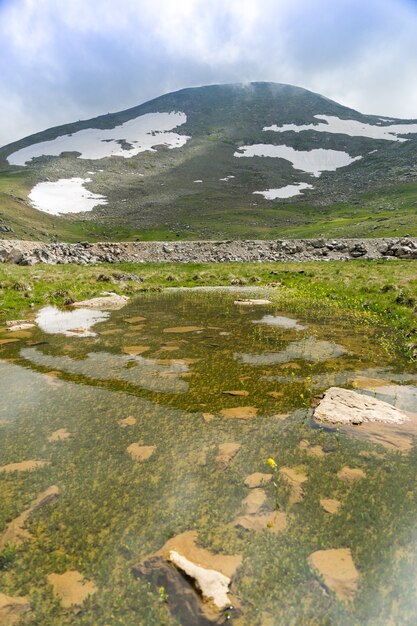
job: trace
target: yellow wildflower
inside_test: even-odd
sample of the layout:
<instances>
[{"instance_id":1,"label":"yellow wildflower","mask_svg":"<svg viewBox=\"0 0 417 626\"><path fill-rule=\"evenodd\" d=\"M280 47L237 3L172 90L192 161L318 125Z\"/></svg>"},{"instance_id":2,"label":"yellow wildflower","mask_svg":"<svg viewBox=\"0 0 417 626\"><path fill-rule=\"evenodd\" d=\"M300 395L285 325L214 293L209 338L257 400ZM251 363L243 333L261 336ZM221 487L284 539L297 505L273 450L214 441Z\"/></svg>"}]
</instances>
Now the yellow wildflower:
<instances>
[{"instance_id":1,"label":"yellow wildflower","mask_svg":"<svg viewBox=\"0 0 417 626\"><path fill-rule=\"evenodd\" d=\"M267 461L268 465L273 469L275 469L277 468L277 464L273 458L268 458Z\"/></svg>"}]
</instances>

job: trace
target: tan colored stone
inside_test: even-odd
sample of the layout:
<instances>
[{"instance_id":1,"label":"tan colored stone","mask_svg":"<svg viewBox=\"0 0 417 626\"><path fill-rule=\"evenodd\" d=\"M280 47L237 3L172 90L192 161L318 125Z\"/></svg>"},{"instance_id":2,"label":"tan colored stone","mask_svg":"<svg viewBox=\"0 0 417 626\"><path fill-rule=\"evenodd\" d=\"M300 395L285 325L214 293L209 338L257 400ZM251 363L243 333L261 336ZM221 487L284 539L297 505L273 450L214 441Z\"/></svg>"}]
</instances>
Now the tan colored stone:
<instances>
[{"instance_id":1,"label":"tan colored stone","mask_svg":"<svg viewBox=\"0 0 417 626\"><path fill-rule=\"evenodd\" d=\"M96 593L98 589L95 583L87 580L77 571L74 570L59 574L52 573L47 576L48 582L52 586L54 594L59 598L61 606L66 609L81 609L86 599Z\"/></svg>"},{"instance_id":2,"label":"tan colored stone","mask_svg":"<svg viewBox=\"0 0 417 626\"><path fill-rule=\"evenodd\" d=\"M245 486L251 489L264 486L270 483L274 475L256 472L248 476L247 476L244 482Z\"/></svg>"},{"instance_id":3,"label":"tan colored stone","mask_svg":"<svg viewBox=\"0 0 417 626\"><path fill-rule=\"evenodd\" d=\"M275 399L278 399L283 397L284 393L280 391L269 391L271 392L267 392L267 395Z\"/></svg>"},{"instance_id":4,"label":"tan colored stone","mask_svg":"<svg viewBox=\"0 0 417 626\"><path fill-rule=\"evenodd\" d=\"M121 427L124 428L135 425L137 422L136 418L133 417L133 416L129 416L123 419L118 422Z\"/></svg>"},{"instance_id":5,"label":"tan colored stone","mask_svg":"<svg viewBox=\"0 0 417 626\"><path fill-rule=\"evenodd\" d=\"M167 328L162 331L165 333L169 333L180 334L193 332L200 331L204 330L204 327L196 326L183 326L179 327L173 327Z\"/></svg>"},{"instance_id":6,"label":"tan colored stone","mask_svg":"<svg viewBox=\"0 0 417 626\"><path fill-rule=\"evenodd\" d=\"M28 460L23 462L13 463L4 466L0 466L0 473L22 472L31 471L50 465L50 461L42 460Z\"/></svg>"},{"instance_id":7,"label":"tan colored stone","mask_svg":"<svg viewBox=\"0 0 417 626\"><path fill-rule=\"evenodd\" d=\"M133 443L127 448L127 452L130 454L134 461L142 462L148 460L152 456L156 449L156 446L145 446L138 443Z\"/></svg>"},{"instance_id":8,"label":"tan colored stone","mask_svg":"<svg viewBox=\"0 0 417 626\"><path fill-rule=\"evenodd\" d=\"M219 451L216 460L223 469L227 468L231 461L236 455L240 451L241 445L237 443L224 443L219 445Z\"/></svg>"},{"instance_id":9,"label":"tan colored stone","mask_svg":"<svg viewBox=\"0 0 417 626\"><path fill-rule=\"evenodd\" d=\"M246 515L253 515L258 513L262 508L267 500L267 496L264 490L260 488L253 488L250 492L242 502Z\"/></svg>"},{"instance_id":10,"label":"tan colored stone","mask_svg":"<svg viewBox=\"0 0 417 626\"><path fill-rule=\"evenodd\" d=\"M70 432L65 428L62 428L55 431L48 437L48 441L52 443L65 440L71 437L72 436Z\"/></svg>"},{"instance_id":11,"label":"tan colored stone","mask_svg":"<svg viewBox=\"0 0 417 626\"><path fill-rule=\"evenodd\" d=\"M323 577L325 586L332 591L341 599L347 601L352 601L356 593L360 575L356 568L352 558L350 549L344 548L338 549L320 550L311 554L308 559L309 564L312 569L318 572Z\"/></svg>"},{"instance_id":12,"label":"tan colored stone","mask_svg":"<svg viewBox=\"0 0 417 626\"><path fill-rule=\"evenodd\" d=\"M214 418L215 417L213 414L205 412L202 413L203 420L207 423L211 422Z\"/></svg>"},{"instance_id":13,"label":"tan colored stone","mask_svg":"<svg viewBox=\"0 0 417 626\"><path fill-rule=\"evenodd\" d=\"M177 552L194 563L202 567L215 570L220 572L232 579L242 562L242 557L239 555L226 555L219 553L214 554L208 550L197 545L197 531L188 531L168 540L165 544L154 556L162 556L169 561L169 552L173 550Z\"/></svg>"},{"instance_id":14,"label":"tan colored stone","mask_svg":"<svg viewBox=\"0 0 417 626\"><path fill-rule=\"evenodd\" d=\"M302 500L304 496L303 489L303 485L309 478L301 471L296 468L282 467L279 470L281 476L288 482L291 487L291 493L289 499L289 504L294 504L298 503Z\"/></svg>"},{"instance_id":15,"label":"tan colored stone","mask_svg":"<svg viewBox=\"0 0 417 626\"><path fill-rule=\"evenodd\" d=\"M224 417L228 418L247 419L253 418L257 416L258 410L257 408L249 406L242 407L237 407L224 409L219 412Z\"/></svg>"},{"instance_id":16,"label":"tan colored stone","mask_svg":"<svg viewBox=\"0 0 417 626\"><path fill-rule=\"evenodd\" d=\"M22 618L31 611L31 606L28 597L16 597L8 596L0 592L0 626L14 626L21 622Z\"/></svg>"},{"instance_id":17,"label":"tan colored stone","mask_svg":"<svg viewBox=\"0 0 417 626\"><path fill-rule=\"evenodd\" d=\"M126 318L123 320L129 324L135 324L146 321L146 317L140 316L131 316L133 317Z\"/></svg>"},{"instance_id":18,"label":"tan colored stone","mask_svg":"<svg viewBox=\"0 0 417 626\"><path fill-rule=\"evenodd\" d=\"M123 352L132 356L135 356L140 355L145 352L149 350L151 348L148 346L127 346L123 347Z\"/></svg>"},{"instance_id":19,"label":"tan colored stone","mask_svg":"<svg viewBox=\"0 0 417 626\"><path fill-rule=\"evenodd\" d=\"M230 390L226 391L221 392L226 395L241 397L245 397L249 396L249 392L248 392L244 390Z\"/></svg>"},{"instance_id":20,"label":"tan colored stone","mask_svg":"<svg viewBox=\"0 0 417 626\"><path fill-rule=\"evenodd\" d=\"M345 481L354 481L362 479L366 477L365 473L362 469L358 468L351 468L346 466L337 472L338 478Z\"/></svg>"},{"instance_id":21,"label":"tan colored stone","mask_svg":"<svg viewBox=\"0 0 417 626\"><path fill-rule=\"evenodd\" d=\"M304 440L302 440L299 444L299 448L304 451L308 454L314 457L318 458L322 458L326 455L323 449L320 445L311 445L308 441Z\"/></svg>"},{"instance_id":22,"label":"tan colored stone","mask_svg":"<svg viewBox=\"0 0 417 626\"><path fill-rule=\"evenodd\" d=\"M320 499L320 504L321 506L327 513L332 514L337 514L339 511L341 506L341 502L335 499L326 499L322 498L324 499Z\"/></svg>"},{"instance_id":23,"label":"tan colored stone","mask_svg":"<svg viewBox=\"0 0 417 626\"><path fill-rule=\"evenodd\" d=\"M30 539L31 535L25 526L32 513L56 500L60 493L58 486L52 486L40 495L27 509L11 522L8 525L0 536L0 552L6 545L11 544L17 546L21 545L25 541Z\"/></svg>"},{"instance_id":24,"label":"tan colored stone","mask_svg":"<svg viewBox=\"0 0 417 626\"><path fill-rule=\"evenodd\" d=\"M287 525L287 518L285 513L273 511L273 512L262 513L253 515L245 515L238 518L234 521L234 526L242 528L246 530L253 530L257 531L266 530L273 533L283 532Z\"/></svg>"}]
</instances>

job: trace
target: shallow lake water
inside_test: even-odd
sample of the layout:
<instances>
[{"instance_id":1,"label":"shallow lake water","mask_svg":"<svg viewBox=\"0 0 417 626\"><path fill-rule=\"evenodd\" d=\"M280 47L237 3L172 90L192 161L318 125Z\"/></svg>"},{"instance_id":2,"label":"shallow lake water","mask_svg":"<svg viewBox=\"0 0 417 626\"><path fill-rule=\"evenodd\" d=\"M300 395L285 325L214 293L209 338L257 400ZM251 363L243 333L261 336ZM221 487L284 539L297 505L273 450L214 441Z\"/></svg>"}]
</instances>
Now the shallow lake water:
<instances>
[{"instance_id":1,"label":"shallow lake water","mask_svg":"<svg viewBox=\"0 0 417 626\"><path fill-rule=\"evenodd\" d=\"M321 427L311 419L311 405L330 386L343 386L381 398L411 413L417 412L417 373L386 352L389 330L348 318L319 319L311 313L281 311L277 305L243 306L234 303L237 293L177 291L144 295L118 311L88 321L90 332L65 335L36 328L15 333L0 329L0 542L5 529L51 486L59 487L59 498L31 513L26 526L29 534L6 559L0 549L0 594L31 597L30 625L106 625L235 623L240 625L323 624L414 624L417 608L417 456L412 432L405 448L394 438L388 446L356 430ZM193 530L195 543L216 556L239 556L229 593L231 608L210 614L201 610L186 579L183 588L170 580L156 555L170 539ZM76 571L93 584L91 598L66 608L49 577ZM266 461L271 457L277 464L276 472ZM337 558L346 559L344 570Z\"/></svg>"}]
</instances>

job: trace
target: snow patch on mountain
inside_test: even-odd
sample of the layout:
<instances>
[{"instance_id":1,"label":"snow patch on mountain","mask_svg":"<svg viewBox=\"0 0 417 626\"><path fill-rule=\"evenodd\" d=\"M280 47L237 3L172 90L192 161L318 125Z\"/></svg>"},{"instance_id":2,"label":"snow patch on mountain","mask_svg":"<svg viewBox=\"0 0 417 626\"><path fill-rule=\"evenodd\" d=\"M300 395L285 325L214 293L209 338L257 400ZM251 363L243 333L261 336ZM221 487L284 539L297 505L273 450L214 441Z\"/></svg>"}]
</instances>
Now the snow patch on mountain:
<instances>
[{"instance_id":1,"label":"snow patch on mountain","mask_svg":"<svg viewBox=\"0 0 417 626\"><path fill-rule=\"evenodd\" d=\"M387 126L375 125L348 119L341 119L335 116L319 115L314 115L315 118L322 121L316 124L297 125L295 124L285 124L281 126L273 125L264 127L263 131L283 132L292 131L297 133L312 130L318 132L325 132L335 134L343 134L354 137L365 137L373 139L380 139L392 141L404 142L409 140L398 135L417 133L417 124L393 124Z\"/></svg>"},{"instance_id":2,"label":"snow patch on mountain","mask_svg":"<svg viewBox=\"0 0 417 626\"><path fill-rule=\"evenodd\" d=\"M302 194L303 190L315 188L311 185L306 183L296 183L298 184L284 186L284 187L274 189L270 189L263 191L256 191L252 193L256 194L263 195L265 199L270 200L281 198L287 198L295 196Z\"/></svg>"},{"instance_id":3,"label":"snow patch on mountain","mask_svg":"<svg viewBox=\"0 0 417 626\"><path fill-rule=\"evenodd\" d=\"M294 168L311 174L317 177L324 171L334 171L340 167L344 167L362 158L361 156L356 157L352 157L346 152L327 149L313 149L309 151L299 151L289 146L283 145L261 144L254 144L240 147L234 154L235 157L264 157L281 158L291 162Z\"/></svg>"},{"instance_id":4,"label":"snow patch on mountain","mask_svg":"<svg viewBox=\"0 0 417 626\"><path fill-rule=\"evenodd\" d=\"M80 154L78 158L94 160L115 156L130 158L144 151L155 151L155 146L163 145L171 149L178 148L184 145L190 137L171 132L175 128L186 123L187 118L184 112L165 112L163 113L151 113L140 116L112 129L102 129L92 128L61 136L55 139L31 145L15 152L8 156L8 162L13 165L25 165L34 158L42 156L58 156L65 152L75 152Z\"/></svg>"},{"instance_id":5,"label":"snow patch on mountain","mask_svg":"<svg viewBox=\"0 0 417 626\"><path fill-rule=\"evenodd\" d=\"M33 207L41 211L54 215L91 211L95 206L107 204L107 200L105 196L91 192L84 187L85 183L91 182L91 178L73 178L69 179L60 179L55 182L42 182L38 184L33 188L28 197Z\"/></svg>"}]
</instances>

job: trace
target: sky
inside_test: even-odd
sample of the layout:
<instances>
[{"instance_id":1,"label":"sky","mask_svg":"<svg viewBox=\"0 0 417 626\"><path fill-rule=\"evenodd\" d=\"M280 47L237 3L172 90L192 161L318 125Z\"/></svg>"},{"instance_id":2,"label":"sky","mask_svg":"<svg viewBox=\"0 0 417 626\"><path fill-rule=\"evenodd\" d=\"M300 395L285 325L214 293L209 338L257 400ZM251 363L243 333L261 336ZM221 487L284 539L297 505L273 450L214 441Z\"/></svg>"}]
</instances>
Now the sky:
<instances>
[{"instance_id":1,"label":"sky","mask_svg":"<svg viewBox=\"0 0 417 626\"><path fill-rule=\"evenodd\" d=\"M49 127L131 107L161 94L186 87L217 83L268 81L294 84L320 93L345 105L365 113L417 119L417 0L0 0L0 146Z\"/></svg>"}]
</instances>

